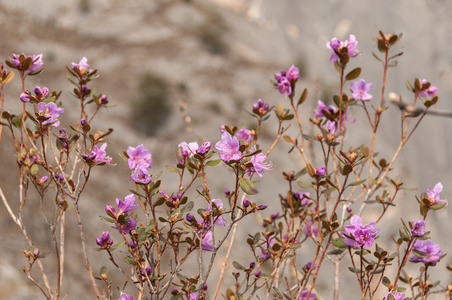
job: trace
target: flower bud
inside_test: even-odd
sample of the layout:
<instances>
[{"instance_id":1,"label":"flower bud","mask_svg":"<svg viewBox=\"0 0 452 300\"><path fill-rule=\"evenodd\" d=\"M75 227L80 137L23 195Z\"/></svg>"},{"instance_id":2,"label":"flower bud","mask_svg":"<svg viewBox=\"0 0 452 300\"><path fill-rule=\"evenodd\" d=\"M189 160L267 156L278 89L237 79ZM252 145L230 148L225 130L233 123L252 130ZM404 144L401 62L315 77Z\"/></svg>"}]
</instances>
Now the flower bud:
<instances>
[{"instance_id":1,"label":"flower bud","mask_svg":"<svg viewBox=\"0 0 452 300\"><path fill-rule=\"evenodd\" d=\"M225 189L224 193L228 196L230 195L230 190L229 189Z\"/></svg>"},{"instance_id":2,"label":"flower bud","mask_svg":"<svg viewBox=\"0 0 452 300\"><path fill-rule=\"evenodd\" d=\"M195 218L193 214L189 213L186 215L186 220L189 222L193 222L191 221L195 219Z\"/></svg>"},{"instance_id":3,"label":"flower bud","mask_svg":"<svg viewBox=\"0 0 452 300\"><path fill-rule=\"evenodd\" d=\"M243 201L243 206L246 208L250 206L250 204L251 204L249 199L247 198L246 197Z\"/></svg>"},{"instance_id":4,"label":"flower bud","mask_svg":"<svg viewBox=\"0 0 452 300\"><path fill-rule=\"evenodd\" d=\"M26 92L28 91L21 93L20 98L20 100L24 103L26 103L30 101L29 94Z\"/></svg>"},{"instance_id":5,"label":"flower bud","mask_svg":"<svg viewBox=\"0 0 452 300\"><path fill-rule=\"evenodd\" d=\"M262 205L258 205L257 208L259 210L265 210L268 206L264 204L260 204Z\"/></svg>"},{"instance_id":6,"label":"flower bud","mask_svg":"<svg viewBox=\"0 0 452 300\"><path fill-rule=\"evenodd\" d=\"M255 262L251 262L249 266L250 269L253 269L255 266Z\"/></svg>"},{"instance_id":7,"label":"flower bud","mask_svg":"<svg viewBox=\"0 0 452 300\"><path fill-rule=\"evenodd\" d=\"M36 258L39 256L40 252L39 248L35 248L33 252L33 256Z\"/></svg>"},{"instance_id":8,"label":"flower bud","mask_svg":"<svg viewBox=\"0 0 452 300\"><path fill-rule=\"evenodd\" d=\"M325 176L326 172L326 169L328 169L324 166L322 166L316 169L316 174L320 176L321 177Z\"/></svg>"},{"instance_id":9,"label":"flower bud","mask_svg":"<svg viewBox=\"0 0 452 300\"><path fill-rule=\"evenodd\" d=\"M261 270L257 270L255 274L256 278L260 278L261 274L262 276L262 271Z\"/></svg>"}]
</instances>

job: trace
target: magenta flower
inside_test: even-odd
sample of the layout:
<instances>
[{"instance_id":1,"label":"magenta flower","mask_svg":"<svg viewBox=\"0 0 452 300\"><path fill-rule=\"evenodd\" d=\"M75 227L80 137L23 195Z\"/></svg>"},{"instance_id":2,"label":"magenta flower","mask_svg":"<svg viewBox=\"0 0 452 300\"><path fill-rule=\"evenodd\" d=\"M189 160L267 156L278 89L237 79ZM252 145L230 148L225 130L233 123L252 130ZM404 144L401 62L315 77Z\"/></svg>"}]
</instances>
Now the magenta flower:
<instances>
[{"instance_id":1,"label":"magenta flower","mask_svg":"<svg viewBox=\"0 0 452 300\"><path fill-rule=\"evenodd\" d=\"M135 300L135 298L133 296L125 294L126 293L122 293L120 297L121 298L116 299L119 300Z\"/></svg>"},{"instance_id":2,"label":"magenta flower","mask_svg":"<svg viewBox=\"0 0 452 300\"><path fill-rule=\"evenodd\" d=\"M251 141L252 137L251 130L247 129L244 127L243 127L235 133L235 136L240 140L242 140L248 143Z\"/></svg>"},{"instance_id":3,"label":"magenta flower","mask_svg":"<svg viewBox=\"0 0 452 300\"><path fill-rule=\"evenodd\" d=\"M212 231L210 230L206 232L202 239L202 249L205 251L213 251L214 249L212 233Z\"/></svg>"},{"instance_id":4,"label":"magenta flower","mask_svg":"<svg viewBox=\"0 0 452 300\"><path fill-rule=\"evenodd\" d=\"M108 156L106 156L106 152L105 150L107 146L107 143L103 143L99 149L97 146L98 145L95 145L93 150L91 153L90 157L93 156L92 160L93 159L96 163L103 163L110 164L112 158Z\"/></svg>"},{"instance_id":5,"label":"magenta flower","mask_svg":"<svg viewBox=\"0 0 452 300\"><path fill-rule=\"evenodd\" d=\"M44 65L43 58L43 54L40 54L36 55L31 55L32 63L30 67L26 70L23 70L26 73L32 73L41 69ZM19 59L21 55L26 59L28 58L25 54L21 53L23 54L13 54L12 57L13 57L11 62L18 70L22 71L22 68L21 64L20 59Z\"/></svg>"},{"instance_id":6,"label":"magenta flower","mask_svg":"<svg viewBox=\"0 0 452 300\"><path fill-rule=\"evenodd\" d=\"M193 292L192 291L189 295L188 300L197 300L198 298L197 293Z\"/></svg>"},{"instance_id":7,"label":"magenta flower","mask_svg":"<svg viewBox=\"0 0 452 300\"><path fill-rule=\"evenodd\" d=\"M118 198L116 198L116 203L119 209L119 212L124 214L138 207L138 203L137 205L133 204L135 203L135 198L134 194L128 194L124 199L124 201Z\"/></svg>"},{"instance_id":8,"label":"magenta flower","mask_svg":"<svg viewBox=\"0 0 452 300\"><path fill-rule=\"evenodd\" d=\"M271 256L271 249L273 246L275 242L274 236L273 235L267 239L264 244L260 248L261 253L260 257L262 261L269 259Z\"/></svg>"},{"instance_id":9,"label":"magenta flower","mask_svg":"<svg viewBox=\"0 0 452 300\"><path fill-rule=\"evenodd\" d=\"M105 231L106 232L103 232L100 238L96 238L96 243L103 249L109 249L113 243L113 241L110 237L110 236L109 232Z\"/></svg>"},{"instance_id":10,"label":"magenta flower","mask_svg":"<svg viewBox=\"0 0 452 300\"><path fill-rule=\"evenodd\" d=\"M223 215L219 215L221 216L216 216L215 219L214 224L220 226L226 226L227 224L227 222ZM213 199L212 201L216 206L219 210L223 209L223 204L221 200L219 199ZM212 207L209 205L206 211L212 211Z\"/></svg>"},{"instance_id":11,"label":"magenta flower","mask_svg":"<svg viewBox=\"0 0 452 300\"><path fill-rule=\"evenodd\" d=\"M134 169L137 165L142 165L147 168L150 168L152 163L152 156L149 149L145 149L143 144L140 145L135 148L130 146L129 146L127 150L127 154L129 157L128 161L128 165L130 169Z\"/></svg>"},{"instance_id":12,"label":"magenta flower","mask_svg":"<svg viewBox=\"0 0 452 300\"><path fill-rule=\"evenodd\" d=\"M360 81L353 82L350 84L350 88L352 91L352 95L353 99L358 100L367 101L373 98L373 96L372 95L368 93L372 87L373 83L366 83L366 81L362 79L358 80Z\"/></svg>"},{"instance_id":13,"label":"magenta flower","mask_svg":"<svg viewBox=\"0 0 452 300\"><path fill-rule=\"evenodd\" d=\"M30 95L28 93L24 92L22 94L21 92L20 99L23 103L28 103L30 100Z\"/></svg>"},{"instance_id":14,"label":"magenta flower","mask_svg":"<svg viewBox=\"0 0 452 300\"><path fill-rule=\"evenodd\" d=\"M211 142L209 141L204 141L201 145L196 151L196 153L202 156L203 156L208 153L208 152L211 148Z\"/></svg>"},{"instance_id":15,"label":"magenta flower","mask_svg":"<svg viewBox=\"0 0 452 300\"><path fill-rule=\"evenodd\" d=\"M152 267L148 266L144 269L146 270L141 270L141 275L144 277L149 277L151 275L152 271Z\"/></svg>"},{"instance_id":16,"label":"magenta flower","mask_svg":"<svg viewBox=\"0 0 452 300\"><path fill-rule=\"evenodd\" d=\"M434 211L435 210L439 209L448 205L448 204L447 200L441 200L439 195L443 188L443 187L440 181L439 183L437 183L433 189L428 189L427 191L427 195L429 199L431 202L431 207Z\"/></svg>"},{"instance_id":17,"label":"magenta flower","mask_svg":"<svg viewBox=\"0 0 452 300\"><path fill-rule=\"evenodd\" d=\"M413 236L418 237L422 237L424 236L426 232L425 231L425 223L424 219L420 219L422 220L416 221L413 224L413 226L411 232Z\"/></svg>"},{"instance_id":18,"label":"magenta flower","mask_svg":"<svg viewBox=\"0 0 452 300\"><path fill-rule=\"evenodd\" d=\"M403 294L399 292L393 290L389 292L388 292L385 297L384 300L389 300L389 295L392 295L395 300L404 300L406 296Z\"/></svg>"},{"instance_id":19,"label":"magenta flower","mask_svg":"<svg viewBox=\"0 0 452 300\"><path fill-rule=\"evenodd\" d=\"M255 172L259 177L263 177L262 176L261 172L265 170L272 170L273 164L270 162L265 163L266 155L262 153L258 153L258 154L252 156L251 160L250 160L253 165L254 166L248 169L248 174L250 174L250 172ZM255 149L252 150L255 151Z\"/></svg>"},{"instance_id":20,"label":"magenta flower","mask_svg":"<svg viewBox=\"0 0 452 300\"><path fill-rule=\"evenodd\" d=\"M147 184L151 181L152 177L149 174L148 170L145 166L141 165L137 165L133 173L130 178L136 183Z\"/></svg>"},{"instance_id":21,"label":"magenta flower","mask_svg":"<svg viewBox=\"0 0 452 300\"><path fill-rule=\"evenodd\" d=\"M278 89L281 94L286 94L284 95L288 96L292 94L292 90L290 81L286 78L284 76L278 84Z\"/></svg>"},{"instance_id":22,"label":"magenta flower","mask_svg":"<svg viewBox=\"0 0 452 300\"><path fill-rule=\"evenodd\" d=\"M305 228L305 232L308 237L314 238L318 237L318 233L319 231L318 227L314 227L314 226L313 222L309 221Z\"/></svg>"},{"instance_id":23,"label":"magenta flower","mask_svg":"<svg viewBox=\"0 0 452 300\"><path fill-rule=\"evenodd\" d=\"M425 241L419 240L417 240L414 245L414 248L419 251L426 253L430 256L426 257L420 257L415 254L414 252L414 256L410 258L410 261L415 262L422 262L427 265L431 265L434 266L440 260L443 253L440 249L439 245L434 243L430 240Z\"/></svg>"},{"instance_id":24,"label":"magenta flower","mask_svg":"<svg viewBox=\"0 0 452 300\"><path fill-rule=\"evenodd\" d=\"M78 69L81 75L83 75L86 73L92 71L88 68L90 67L88 63L87 62L87 58L85 57L83 57L78 64L76 63L71 63L71 68L74 69Z\"/></svg>"},{"instance_id":25,"label":"magenta flower","mask_svg":"<svg viewBox=\"0 0 452 300\"><path fill-rule=\"evenodd\" d=\"M327 42L326 46L329 50L333 51L329 60L331 62L335 62L340 59L339 58L338 54L340 53L342 48L346 47L348 52L349 57L354 57L358 55L359 53L358 49L356 49L358 43L356 40L355 36L351 34L350 39L343 42L342 42L336 38L334 38L329 42Z\"/></svg>"},{"instance_id":26,"label":"magenta flower","mask_svg":"<svg viewBox=\"0 0 452 300\"><path fill-rule=\"evenodd\" d=\"M318 106L314 113L315 116L318 117L324 117L324 115L323 111L330 112L328 113L332 114L336 113L338 109L335 106L331 105L327 107L323 101L319 100L318 101Z\"/></svg>"},{"instance_id":27,"label":"magenta flower","mask_svg":"<svg viewBox=\"0 0 452 300\"><path fill-rule=\"evenodd\" d=\"M316 169L316 174L320 176L321 177L325 176L327 168L324 166L322 166Z\"/></svg>"},{"instance_id":28,"label":"magenta flower","mask_svg":"<svg viewBox=\"0 0 452 300\"><path fill-rule=\"evenodd\" d=\"M316 265L315 261L313 265L312 262L308 262L305 266L305 267L306 270L310 270L312 266L312 270L315 270L317 267L317 263Z\"/></svg>"},{"instance_id":29,"label":"magenta flower","mask_svg":"<svg viewBox=\"0 0 452 300\"><path fill-rule=\"evenodd\" d=\"M438 89L436 86L430 85L428 88L419 92L419 96L423 98L428 97L433 98L437 93ZM429 82L425 79L421 79L420 82L422 86L428 83Z\"/></svg>"},{"instance_id":30,"label":"magenta flower","mask_svg":"<svg viewBox=\"0 0 452 300\"><path fill-rule=\"evenodd\" d=\"M335 136L334 135L339 131L338 124L334 121L332 121L328 120L325 124L324 129L328 131L329 135Z\"/></svg>"},{"instance_id":31,"label":"magenta flower","mask_svg":"<svg viewBox=\"0 0 452 300\"><path fill-rule=\"evenodd\" d=\"M115 208L114 208L110 205L106 205L105 210L107 214L107 215L111 215L114 216L115 220L117 218L117 214Z\"/></svg>"},{"instance_id":32,"label":"magenta flower","mask_svg":"<svg viewBox=\"0 0 452 300\"><path fill-rule=\"evenodd\" d=\"M231 160L240 160L243 156L239 149L240 147L240 143L237 137L233 137L227 132L223 132L222 136L221 137L221 141L217 142L215 146L216 149L220 151L219 155L222 160L226 162L230 161Z\"/></svg>"},{"instance_id":33,"label":"magenta flower","mask_svg":"<svg viewBox=\"0 0 452 300\"><path fill-rule=\"evenodd\" d=\"M314 300L316 299L316 295L313 293L311 293L308 299L309 290L304 290L303 292L302 290L301 296L300 294L299 300Z\"/></svg>"},{"instance_id":34,"label":"magenta flower","mask_svg":"<svg viewBox=\"0 0 452 300\"><path fill-rule=\"evenodd\" d=\"M253 112L257 113L264 114L268 111L270 107L268 103L264 103L262 99L258 99L258 101L254 104L253 105Z\"/></svg>"},{"instance_id":35,"label":"magenta flower","mask_svg":"<svg viewBox=\"0 0 452 300\"><path fill-rule=\"evenodd\" d=\"M124 225L122 225L122 229L117 222L115 224L120 233L128 234L129 233L135 229L137 225L137 223L133 218L129 217L128 220L128 222Z\"/></svg>"},{"instance_id":36,"label":"magenta flower","mask_svg":"<svg viewBox=\"0 0 452 300\"><path fill-rule=\"evenodd\" d=\"M375 238L379 231L379 229L375 228L376 222L371 222L366 225L362 225L362 219L357 215L353 215L351 219L351 225L345 226L345 231L343 235L345 244L351 247L357 248L364 247L364 248L371 247Z\"/></svg>"},{"instance_id":37,"label":"magenta flower","mask_svg":"<svg viewBox=\"0 0 452 300\"><path fill-rule=\"evenodd\" d=\"M286 78L290 81L294 80L294 81L298 80L299 76L299 69L293 65L288 69L286 76Z\"/></svg>"},{"instance_id":38,"label":"magenta flower","mask_svg":"<svg viewBox=\"0 0 452 300\"><path fill-rule=\"evenodd\" d=\"M51 102L47 104L43 102L41 102L37 104L37 108L39 112L39 114L47 118L47 119L40 124L44 125L49 124L54 127L58 127L60 123L61 122L57 119L64 111L64 109L59 107L53 102Z\"/></svg>"},{"instance_id":39,"label":"magenta flower","mask_svg":"<svg viewBox=\"0 0 452 300\"><path fill-rule=\"evenodd\" d=\"M186 142L182 142L177 146L182 148L181 153L183 157L191 157L195 154L199 147L200 146L196 143L198 142L192 142L187 144Z\"/></svg>"}]
</instances>

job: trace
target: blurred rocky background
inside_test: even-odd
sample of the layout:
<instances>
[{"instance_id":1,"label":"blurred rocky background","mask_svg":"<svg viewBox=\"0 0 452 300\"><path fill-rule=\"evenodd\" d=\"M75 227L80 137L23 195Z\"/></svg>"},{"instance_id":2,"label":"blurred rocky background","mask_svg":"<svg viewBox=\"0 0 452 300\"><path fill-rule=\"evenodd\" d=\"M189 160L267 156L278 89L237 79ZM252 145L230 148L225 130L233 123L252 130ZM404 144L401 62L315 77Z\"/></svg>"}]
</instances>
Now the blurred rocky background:
<instances>
[{"instance_id":1,"label":"blurred rocky background","mask_svg":"<svg viewBox=\"0 0 452 300\"><path fill-rule=\"evenodd\" d=\"M308 133L314 131L308 121L319 99L331 102L332 95L337 94L339 85L337 73L328 61L330 54L325 45L331 38L348 39L349 34L355 34L362 54L351 62L350 67L362 66L361 77L374 84L371 93L378 99L381 88L382 68L370 52L378 52L374 38L380 29L385 33L403 33L403 37L393 53L404 51L397 67L389 70L386 91L399 93L407 100L412 96L405 87L406 80L414 81L414 77L425 78L438 87L440 100L434 109L452 111L452 38L450 30L452 15L452 2L444 0L391 0L369 1L336 0L314 1L226 0L66 0L18 1L0 0L0 59L10 59L12 53L44 54L45 70L41 75L27 79L27 88L32 89L35 85L46 86L51 90L62 90L66 117L76 122L78 103L68 92L73 89L67 79L65 66L86 56L91 67L97 68L101 76L94 83L98 92L109 96L109 108L101 112L92 127L101 129L114 128L107 150L117 164L96 169L81 204L91 261L96 273L103 264L114 270L103 254L95 251L95 238L109 227L98 218L104 213L105 205L114 203L116 197L123 198L131 187L127 165L117 153L142 143L151 150L154 161L152 174L164 169L162 188L171 194L177 187L177 176L165 170L165 165L175 163L174 150L181 141L210 140L214 143L220 139L219 127L223 124L243 125L250 128L255 124L246 112L259 97L274 106L285 100L272 86L273 74L294 64L300 68L302 76L297 89L309 87L308 101L300 108ZM401 218L415 220L419 218L415 196L441 181L444 186L443 199L452 199L451 172L452 120L433 116L427 118L401 153L393 174L400 175L408 186L420 190L402 192L396 201L397 207L385 216L380 227L388 235L377 242L394 250L389 236L397 234ZM6 212L4 206L0 205L1 244L0 267L0 299L34 299L42 297L20 270L27 262L21 251L27 247L21 234ZM66 274L64 289L68 299L94 298L82 260L75 218L69 211L67 223ZM291 146L282 142L270 158L277 168L272 172L267 172L258 187L261 192L254 199L261 203L274 204L286 188L280 172L300 169L305 166L297 154L285 155ZM18 195L18 184L8 134L4 131L0 148L0 186L12 203ZM376 150L381 157L391 158L400 140L399 110L392 107L383 118ZM428 221L433 241L441 244L445 252L452 250L451 229L447 222L450 214L446 209L437 212ZM26 213L32 235L51 260L50 237L38 214L32 210ZM12 111L20 107L19 95L20 83L18 77L6 88L5 109ZM319 294L325 299L332 298L331 270L327 261L318 284ZM363 123L350 130L355 140L346 147L370 143L369 127L363 118ZM225 171L210 180L217 198L221 198L223 190L231 185L229 172ZM264 130L261 148L268 148L276 133L274 115ZM249 218L249 227L240 229L236 244L244 244L246 235L258 229L257 219ZM431 275L447 284L451 280L444 263ZM358 289L355 277L345 275L344 287ZM300 264L305 264L312 257L303 246L300 250ZM366 209L363 216L364 222L371 221L371 209ZM242 254L236 260L246 262L250 255ZM231 278L226 278L224 286L233 285ZM116 284L121 284L123 278L118 274ZM345 292L342 299L352 299ZM446 256L443 261L450 262L450 257ZM343 273L349 272L344 264Z\"/></svg>"}]
</instances>

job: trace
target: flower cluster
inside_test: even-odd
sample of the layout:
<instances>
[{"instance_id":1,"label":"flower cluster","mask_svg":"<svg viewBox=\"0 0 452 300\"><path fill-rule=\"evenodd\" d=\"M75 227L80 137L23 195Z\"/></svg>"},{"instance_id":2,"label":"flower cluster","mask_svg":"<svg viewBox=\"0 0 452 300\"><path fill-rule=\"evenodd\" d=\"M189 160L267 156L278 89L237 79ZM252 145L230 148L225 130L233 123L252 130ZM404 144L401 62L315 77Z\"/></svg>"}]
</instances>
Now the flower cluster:
<instances>
[{"instance_id":1,"label":"flower cluster","mask_svg":"<svg viewBox=\"0 0 452 300\"><path fill-rule=\"evenodd\" d=\"M330 51L331 49L332 53L329 60L331 62L335 62L339 60L345 54L349 55L347 56L350 57L354 57L358 55L359 55L359 53L358 49L356 49L358 42L356 39L355 35L351 34L349 40L343 41L343 42L336 38L334 38L329 42L327 42L326 46Z\"/></svg>"},{"instance_id":2,"label":"flower cluster","mask_svg":"<svg viewBox=\"0 0 452 300\"><path fill-rule=\"evenodd\" d=\"M427 240L428 241L417 240L414 245L414 249L423 253L428 254L426 255L422 255L415 252L414 255L409 259L413 262L422 262L427 265L436 265L436 264L441 258L443 254L441 250L439 245L432 242L433 241Z\"/></svg>"},{"instance_id":3,"label":"flower cluster","mask_svg":"<svg viewBox=\"0 0 452 300\"><path fill-rule=\"evenodd\" d=\"M277 80L278 84L277 84L279 92L284 95L289 96L293 93L294 86L299 77L299 69L293 65L286 71L282 69L280 74L278 73L275 74L275 79Z\"/></svg>"},{"instance_id":4,"label":"flower cluster","mask_svg":"<svg viewBox=\"0 0 452 300\"><path fill-rule=\"evenodd\" d=\"M111 157L107 156L106 151L107 143L105 143L100 146L100 148L96 145L94 145L93 149L89 155L83 154L82 153L82 158L86 161L90 163L93 162L93 163L102 164L110 164L110 163L112 159Z\"/></svg>"},{"instance_id":5,"label":"flower cluster","mask_svg":"<svg viewBox=\"0 0 452 300\"><path fill-rule=\"evenodd\" d=\"M58 117L64 112L64 108L58 107L54 102L44 103L46 102L41 102L37 104L37 108L40 116L44 117L44 120L39 122L42 125L47 125L49 124L54 127L58 127L60 124L60 120L59 122Z\"/></svg>"},{"instance_id":6,"label":"flower cluster","mask_svg":"<svg viewBox=\"0 0 452 300\"><path fill-rule=\"evenodd\" d=\"M152 156L149 150L144 148L143 143L135 148L130 146L129 146L127 150L128 160L128 164L129 168L134 170L130 178L137 184L147 184L153 179L150 175L148 170L151 166L152 162Z\"/></svg>"},{"instance_id":7,"label":"flower cluster","mask_svg":"<svg viewBox=\"0 0 452 300\"><path fill-rule=\"evenodd\" d=\"M356 248L362 248L360 247L366 248L371 247L375 238L379 231L379 229L375 228L376 222L371 222L366 225L362 225L362 219L357 215L353 215L351 219L350 218L351 225L345 225L345 231L343 234L345 244L351 247Z\"/></svg>"}]
</instances>

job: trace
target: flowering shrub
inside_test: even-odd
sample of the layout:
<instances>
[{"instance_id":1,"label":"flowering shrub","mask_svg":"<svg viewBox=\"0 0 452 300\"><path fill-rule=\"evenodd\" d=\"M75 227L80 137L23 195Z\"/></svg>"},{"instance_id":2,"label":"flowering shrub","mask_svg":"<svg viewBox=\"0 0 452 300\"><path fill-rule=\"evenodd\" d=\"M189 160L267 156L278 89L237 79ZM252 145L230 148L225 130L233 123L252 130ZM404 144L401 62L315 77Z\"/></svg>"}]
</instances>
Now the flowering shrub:
<instances>
[{"instance_id":1,"label":"flowering shrub","mask_svg":"<svg viewBox=\"0 0 452 300\"><path fill-rule=\"evenodd\" d=\"M342 291L340 285L340 266L345 265L356 277L356 293L363 299L427 299L432 293L443 293L452 298L452 287L429 282L431 271L445 255L440 246L429 239L427 216L447 206L447 200L439 199L443 186L439 183L416 198L419 204L420 220L402 220L398 236L393 237L394 245L384 248L375 241L383 234L379 226L405 184L400 179L390 177L396 159L431 107L438 101L437 88L425 79L417 79L406 84L414 98L408 105L398 100L402 125L401 140L391 160L376 160L377 147L375 140L383 113L388 107L384 105L385 85L388 69L402 53L390 54L392 46L400 40L401 35L379 33L376 44L383 57L373 54L383 67L383 86L379 103L371 93L372 84L360 78L361 68L347 69L350 60L362 54L357 48L358 42L353 34L348 41L332 40L326 44L331 53L330 61L339 75L340 88L331 105L324 104L330 99L317 100L318 106L308 121L300 118L299 109L308 99L307 88L297 95L301 70L294 66L275 74L275 87L284 97L283 104L273 106L260 99L253 105L250 113L258 124L252 129L226 125L219 129L216 141L180 141L175 149L174 165L166 168L179 178L179 184L168 191L161 189L160 173L152 170L152 155L145 145L130 146L121 154L130 171L129 178L132 187L123 199L116 198L116 208L109 204L102 213L102 233L93 241L86 241L79 203L91 174L96 168L115 165L107 152L107 137L113 130L94 132L90 124L99 111L108 105L108 96L94 93L90 83L98 76L85 57L68 67L69 79L75 87L73 93L80 103L79 121L67 130L60 127L60 119L66 115L57 92L38 86L31 92L25 89L27 77L38 75L44 66L43 55L14 54L5 64L19 73L23 88L17 100L23 103L22 113L9 113L3 106L3 89L14 77L13 71L7 71L1 64L1 124L12 136L20 182L18 212L12 209L9 198L0 190L2 201L15 224L20 228L29 248L23 252L29 263L22 268L25 274L48 300L63 297L64 238L57 238L55 229L65 231L65 215L73 212L77 219L85 266L94 293L98 299L235 299L271 297L277 299L316 299L318 295L324 297L316 285L322 265L331 261L336 271L331 276L334 283L333 299L339 299L341 294L351 295L352 291ZM51 235L56 254L46 259L28 233L22 215L30 189L36 189L41 204L48 198L55 199L56 218L50 220L42 213ZM277 205L268 206L258 202L259 180L269 172L281 172L287 186L274 186L280 193ZM299 153L305 167L300 170L279 170L271 161L272 152L282 140ZM354 113L361 111L367 118L372 137L370 145L350 145L347 127L354 126L351 115L352 108ZM249 216L257 213L270 215L262 220L262 231L251 233L245 241L235 241L238 226L252 220ZM233 176L223 194L219 195L207 184L218 168L227 168ZM272 116L277 129L273 144L266 150L259 145L261 129ZM105 252L105 266L99 271L92 269L88 259L87 247L95 248L99 250ZM55 259L58 277L52 283L43 267L47 259ZM213 266L227 239L229 244L221 269L213 274ZM232 275L235 279L233 286L224 287L223 280L226 267L231 264L236 270ZM125 285L111 280L111 270L118 271L132 288L126 293L122 290ZM230 261L238 251L243 251L250 250L250 261ZM409 262L420 263L419 272L412 276L406 273L405 267ZM309 121L316 126L316 135L307 135L302 129ZM313 256L302 262L301 249L313 248ZM296 137L285 134L293 121L299 132ZM308 141L322 157L320 161L314 161ZM367 206L375 211L372 215L362 212ZM37 264L38 276L31 271ZM190 191L197 191L198 198L193 197ZM121 294L114 294L117 286ZM367 109L370 102L373 110Z\"/></svg>"}]
</instances>

